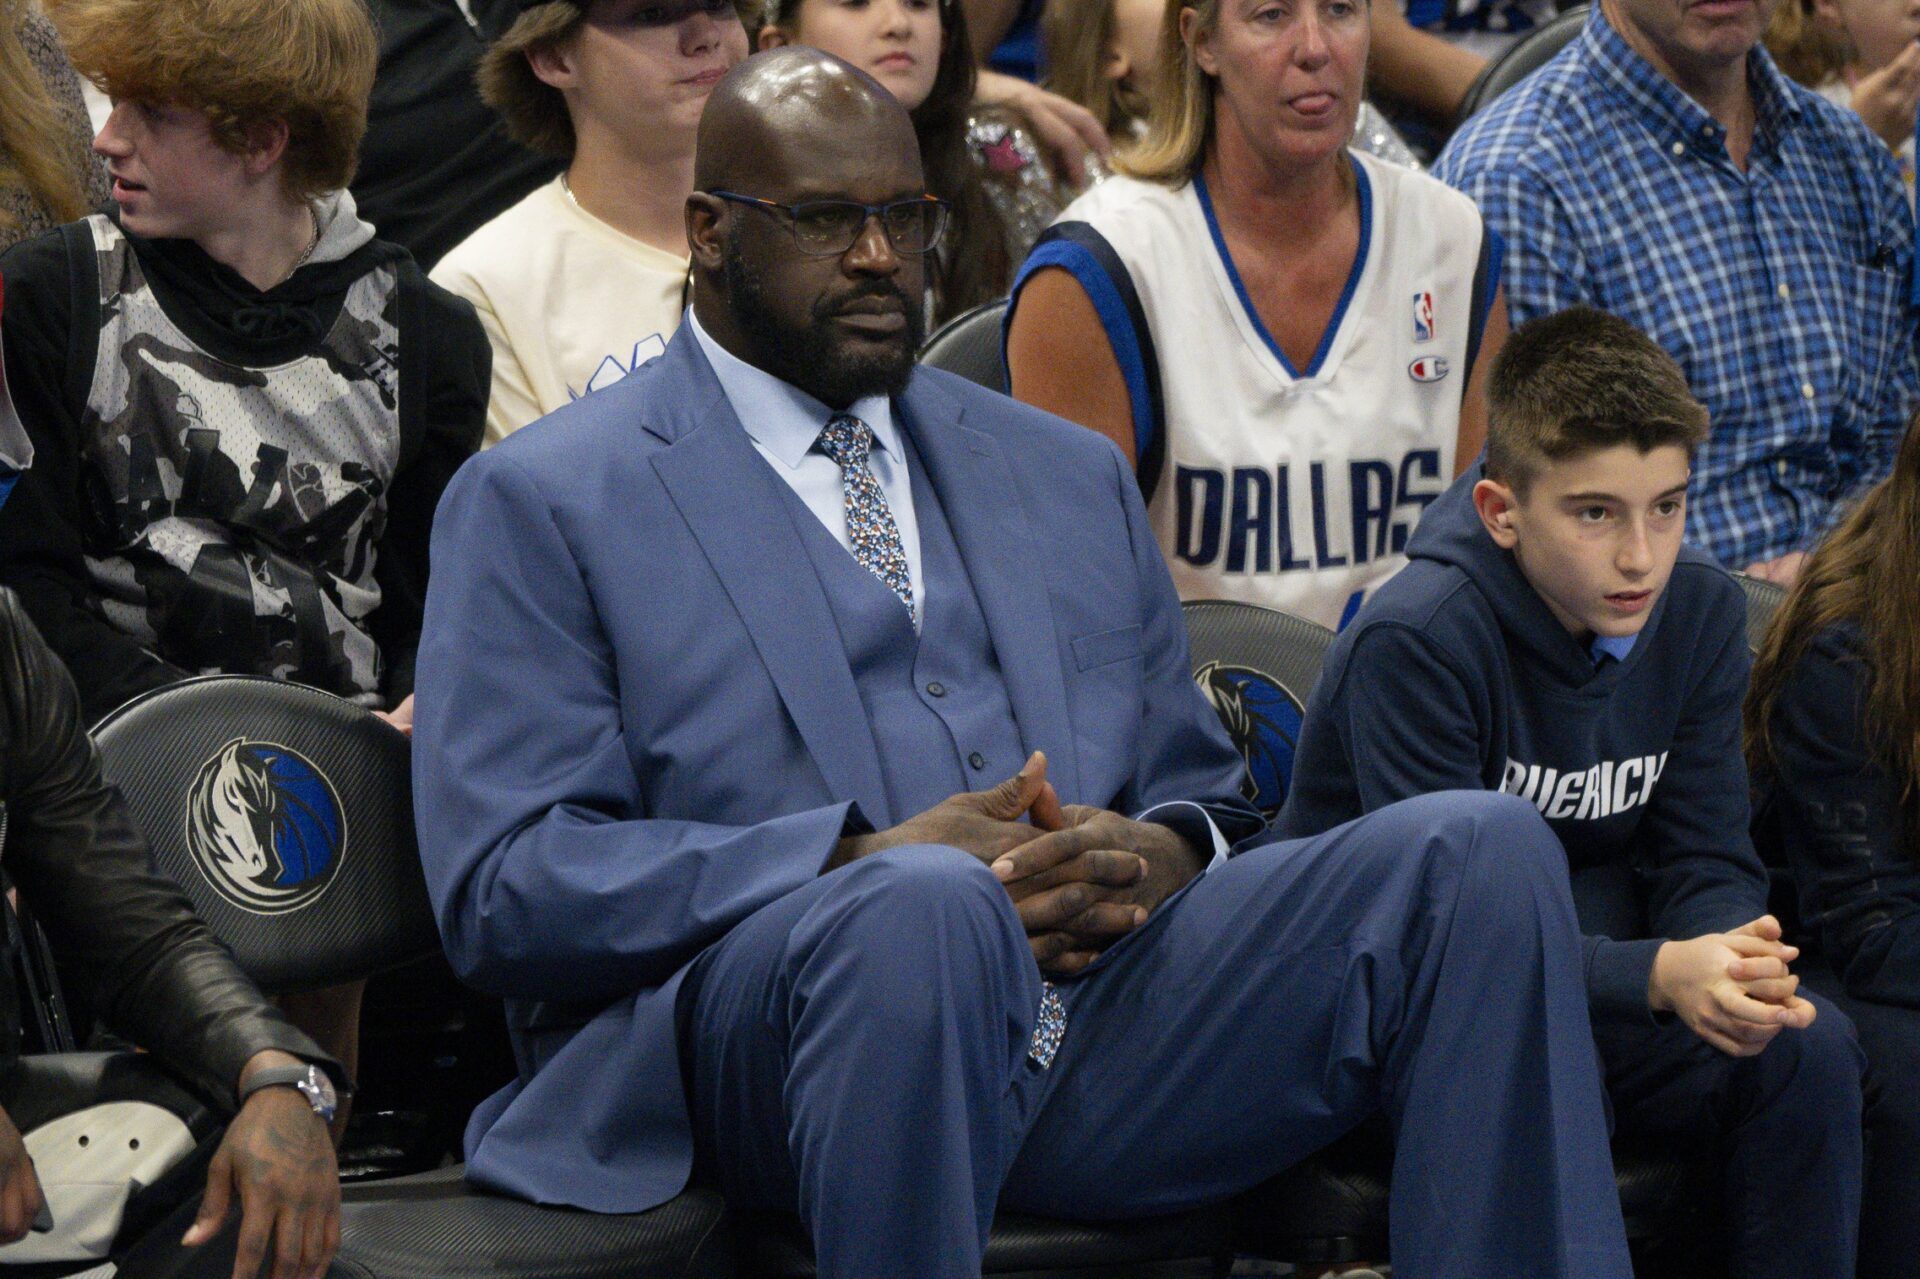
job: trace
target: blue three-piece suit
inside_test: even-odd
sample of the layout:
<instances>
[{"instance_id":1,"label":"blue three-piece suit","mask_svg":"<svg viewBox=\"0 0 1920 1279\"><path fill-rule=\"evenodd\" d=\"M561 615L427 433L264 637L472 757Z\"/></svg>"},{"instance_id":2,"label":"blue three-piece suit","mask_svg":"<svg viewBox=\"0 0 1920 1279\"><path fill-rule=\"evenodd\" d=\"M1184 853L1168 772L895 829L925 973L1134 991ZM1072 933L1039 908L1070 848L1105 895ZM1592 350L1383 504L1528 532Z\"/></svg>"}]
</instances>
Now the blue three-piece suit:
<instances>
[{"instance_id":1,"label":"blue three-piece suit","mask_svg":"<svg viewBox=\"0 0 1920 1279\"><path fill-rule=\"evenodd\" d=\"M507 998L521 1076L477 1112L468 1131L469 1177L499 1191L602 1211L639 1211L676 1195L699 1157L735 1203L800 1211L827 1276L975 1276L995 1202L1066 1216L1143 1215L1222 1198L1267 1178L1383 1107L1395 1130L1393 1257L1407 1276L1629 1276L1563 855L1531 806L1505 796L1449 794L1401 804L1312 840L1257 845L1216 863L1080 977L1057 984L1064 1035L1034 1037L1044 990L1007 892L974 857L945 847L902 847L820 874L843 834L895 825L955 793L1001 782L1038 748L1063 802L1154 814L1207 850L1210 821L1230 843L1259 836L1259 821L1238 798L1240 762L1190 677L1182 617L1131 473L1101 436L924 368L893 403L911 479L923 597L918 628L899 596L852 558L758 452L689 327L654 364L473 459L449 487L435 526L433 584L420 660L415 793L424 861L448 951L464 977Z\"/></svg>"}]
</instances>

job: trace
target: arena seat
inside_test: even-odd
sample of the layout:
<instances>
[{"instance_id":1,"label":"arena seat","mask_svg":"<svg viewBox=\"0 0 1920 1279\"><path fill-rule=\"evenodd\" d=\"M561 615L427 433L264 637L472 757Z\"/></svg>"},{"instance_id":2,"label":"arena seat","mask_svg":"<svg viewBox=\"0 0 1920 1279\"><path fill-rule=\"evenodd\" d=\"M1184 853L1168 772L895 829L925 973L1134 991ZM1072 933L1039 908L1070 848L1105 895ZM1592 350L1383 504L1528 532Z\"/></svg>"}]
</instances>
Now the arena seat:
<instances>
[{"instance_id":1,"label":"arena seat","mask_svg":"<svg viewBox=\"0 0 1920 1279\"><path fill-rule=\"evenodd\" d=\"M1750 650L1755 654L1759 652L1775 614L1786 598L1786 590L1777 584L1741 573L1734 573L1735 578L1745 594L1747 610L1747 635Z\"/></svg>"},{"instance_id":2,"label":"arena seat","mask_svg":"<svg viewBox=\"0 0 1920 1279\"><path fill-rule=\"evenodd\" d=\"M1009 300L1002 298L978 306L950 320L931 336L920 352L919 362L962 376L985 388L1005 394L1009 393L1010 381L1003 350L1002 327Z\"/></svg>"},{"instance_id":3,"label":"arena seat","mask_svg":"<svg viewBox=\"0 0 1920 1279\"><path fill-rule=\"evenodd\" d=\"M325 693L281 680L209 675L136 697L94 729L107 777L121 789L161 868L174 877L249 975L268 991L309 989L363 978L439 948L414 838L407 739L368 712ZM467 1187L455 1168L351 1187L344 1208L340 1270L359 1279L486 1274L500 1279L703 1278L733 1274L723 1206L713 1193L695 1189L645 1214L604 1216L486 1196ZM299 845L309 872L291 892L271 901L210 848L209 827L257 816L269 802L290 828L280 838ZM252 800L249 813L210 800L217 782Z\"/></svg>"},{"instance_id":4,"label":"arena seat","mask_svg":"<svg viewBox=\"0 0 1920 1279\"><path fill-rule=\"evenodd\" d=\"M1578 5L1563 10L1550 20L1521 38L1489 62L1469 87L1456 114L1456 127L1550 60L1577 36L1586 19L1588 5Z\"/></svg>"}]
</instances>

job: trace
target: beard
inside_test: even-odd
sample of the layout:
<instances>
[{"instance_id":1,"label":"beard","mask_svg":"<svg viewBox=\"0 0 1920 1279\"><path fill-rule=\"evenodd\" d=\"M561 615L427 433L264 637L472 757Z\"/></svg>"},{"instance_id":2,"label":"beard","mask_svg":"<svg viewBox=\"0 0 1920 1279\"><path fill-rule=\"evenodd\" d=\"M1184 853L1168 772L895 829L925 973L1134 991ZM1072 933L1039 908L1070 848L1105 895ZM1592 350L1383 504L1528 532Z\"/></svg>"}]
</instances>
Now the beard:
<instances>
[{"instance_id":1,"label":"beard","mask_svg":"<svg viewBox=\"0 0 1920 1279\"><path fill-rule=\"evenodd\" d=\"M899 396L907 386L924 336L925 322L921 307L893 279L868 279L844 294L817 298L805 326L789 326L776 319L768 299L765 275L746 261L730 235L723 267L727 305L737 327L752 345L759 367L837 410L872 395ZM895 338L882 342L861 342L838 328L833 318L853 303L894 300L904 313L905 325Z\"/></svg>"}]
</instances>

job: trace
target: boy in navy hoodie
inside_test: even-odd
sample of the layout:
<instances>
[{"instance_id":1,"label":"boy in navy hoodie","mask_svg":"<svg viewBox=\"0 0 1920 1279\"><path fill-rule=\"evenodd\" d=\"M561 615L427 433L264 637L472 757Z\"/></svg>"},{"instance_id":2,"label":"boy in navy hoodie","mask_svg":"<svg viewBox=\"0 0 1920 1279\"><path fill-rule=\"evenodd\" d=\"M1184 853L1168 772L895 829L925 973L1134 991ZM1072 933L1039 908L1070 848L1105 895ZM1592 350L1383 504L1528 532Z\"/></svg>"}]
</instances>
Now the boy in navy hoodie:
<instances>
[{"instance_id":1,"label":"boy in navy hoodie","mask_svg":"<svg viewBox=\"0 0 1920 1279\"><path fill-rule=\"evenodd\" d=\"M1735 1277L1851 1275L1861 1190L1861 1059L1850 1024L1833 1007L1799 994L1777 923L1765 913L1766 877L1748 836L1748 782L1740 746L1740 710L1750 665L1742 590L1707 554L1681 546L1690 461L1708 426L1677 365L1627 321L1581 307L1529 323L1510 337L1489 377L1487 455L1429 508L1408 548L1409 566L1378 590L1333 648L1307 711L1290 797L1278 825L1289 838L1318 833L1396 801L1448 788L1504 790L1535 803L1565 846L1586 944L1590 1010L1617 1117L1633 1129L1724 1149Z\"/></svg>"}]
</instances>

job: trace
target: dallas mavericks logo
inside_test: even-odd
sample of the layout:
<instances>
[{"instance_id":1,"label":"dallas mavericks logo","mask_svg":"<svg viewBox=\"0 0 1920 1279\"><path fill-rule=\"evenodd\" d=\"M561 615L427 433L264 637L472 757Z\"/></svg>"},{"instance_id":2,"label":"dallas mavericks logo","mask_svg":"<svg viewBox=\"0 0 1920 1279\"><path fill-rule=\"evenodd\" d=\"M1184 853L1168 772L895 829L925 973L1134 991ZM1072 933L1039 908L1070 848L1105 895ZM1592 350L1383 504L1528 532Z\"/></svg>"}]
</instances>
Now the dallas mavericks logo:
<instances>
[{"instance_id":1,"label":"dallas mavericks logo","mask_svg":"<svg viewBox=\"0 0 1920 1279\"><path fill-rule=\"evenodd\" d=\"M1208 662L1195 672L1195 679L1221 719L1247 767L1242 793L1270 822L1279 811L1288 791L1303 717L1302 708L1280 684L1267 675L1251 668Z\"/></svg>"},{"instance_id":2,"label":"dallas mavericks logo","mask_svg":"<svg viewBox=\"0 0 1920 1279\"><path fill-rule=\"evenodd\" d=\"M344 812L331 782L307 759L279 744L235 738L204 763L193 781L189 794L186 830L188 848L208 882L229 902L253 913L274 914L300 909L318 898L335 878L346 848Z\"/></svg>"}]
</instances>

